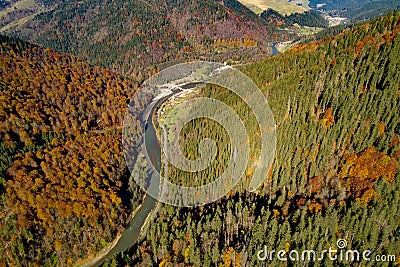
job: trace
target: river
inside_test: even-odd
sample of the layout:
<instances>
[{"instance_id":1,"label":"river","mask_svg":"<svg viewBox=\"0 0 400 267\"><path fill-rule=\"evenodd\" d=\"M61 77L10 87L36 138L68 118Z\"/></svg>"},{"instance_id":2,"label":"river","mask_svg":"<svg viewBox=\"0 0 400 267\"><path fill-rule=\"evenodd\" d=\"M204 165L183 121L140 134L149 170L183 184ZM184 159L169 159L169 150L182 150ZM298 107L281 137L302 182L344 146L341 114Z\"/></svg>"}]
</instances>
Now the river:
<instances>
[{"instance_id":1,"label":"river","mask_svg":"<svg viewBox=\"0 0 400 267\"><path fill-rule=\"evenodd\" d=\"M271 52L272 50L271 56L274 56L280 53L276 48L276 44L278 43L273 43L273 45L271 47Z\"/></svg>"},{"instance_id":2,"label":"river","mask_svg":"<svg viewBox=\"0 0 400 267\"><path fill-rule=\"evenodd\" d=\"M125 251L130 248L135 244L141 233L141 230L151 212L154 208L157 202L158 201L147 194L146 195L143 202L132 219L129 225L122 233L117 243L113 246L111 250L107 251L105 255L98 257L94 262L90 261L82 266L100 266L105 261L112 258L116 254ZM160 172L161 166L161 153L160 144L159 144L153 122L153 118L157 107L167 100L172 94L158 100L151 110L151 115L147 121L147 127L145 131L146 148L149 157L158 172Z\"/></svg>"},{"instance_id":3,"label":"river","mask_svg":"<svg viewBox=\"0 0 400 267\"><path fill-rule=\"evenodd\" d=\"M122 233L116 244L108 251L106 251L104 255L98 255L95 259L84 264L81 266L92 266L96 267L101 265L105 261L112 258L116 254L125 251L133 246L140 236L142 228L151 214L151 212L155 207L158 201L147 194L146 195L142 204L132 219L129 225ZM154 126L153 121L155 112L158 106L159 106L166 101L173 95L180 91L177 90L157 101L152 108L150 115L147 121L147 127L145 131L145 140L146 148L149 158L159 173L162 166L161 161L161 150ZM192 83L179 87L182 89L191 89L196 87L199 83ZM275 47L275 42L271 47L272 52L271 57L280 53Z\"/></svg>"}]
</instances>

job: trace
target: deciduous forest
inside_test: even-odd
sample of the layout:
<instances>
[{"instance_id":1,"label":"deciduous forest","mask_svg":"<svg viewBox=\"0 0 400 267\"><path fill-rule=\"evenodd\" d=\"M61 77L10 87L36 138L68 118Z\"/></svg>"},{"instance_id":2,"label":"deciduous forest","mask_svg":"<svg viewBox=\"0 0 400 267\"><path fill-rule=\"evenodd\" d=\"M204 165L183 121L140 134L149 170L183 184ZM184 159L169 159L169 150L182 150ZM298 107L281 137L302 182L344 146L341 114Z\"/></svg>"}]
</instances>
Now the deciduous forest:
<instances>
[{"instance_id":1,"label":"deciduous forest","mask_svg":"<svg viewBox=\"0 0 400 267\"><path fill-rule=\"evenodd\" d=\"M158 203L138 241L129 249L106 260L102 266L262 266L268 264L257 259L257 252L266 246L270 249L321 251L335 246L338 239L347 239L348 249L371 250L374 254L396 255L398 262L384 262L382 266L400 265L400 176L399 172L400 154L400 12L395 11L362 23L328 29L284 53L269 57L268 38L285 41L288 37L272 27L280 19L327 26L314 13L285 17L269 12L268 19L256 16L234 1L171 1L105 1L90 0L77 2L62 1L63 13L58 9L40 14L25 25L19 36L41 44L34 44L12 37L0 35L0 266L72 266L94 256L122 232L146 195L133 181L125 162L121 140L123 120L130 100L143 81L164 66L185 60L204 59L230 63L249 62L236 67L253 80L267 99L275 118L277 138L276 157L262 186L252 193L247 190L260 150L259 129L252 111L241 98L225 88L211 85L200 87L196 95L217 99L229 105L242 120L250 136L251 159L241 180L229 194L215 202L200 207L182 208ZM181 137L181 148L187 159L199 158L198 142L206 137L217 141L218 154L214 162L205 170L196 174L179 170L165 163L171 181L190 186L208 183L220 175L229 161L230 143L226 131L213 120L197 119L185 125ZM351 262L316 261L301 263L305 266L376 266L374 262ZM283 263L274 258L270 266L297 266L296 261Z\"/></svg>"},{"instance_id":2,"label":"deciduous forest","mask_svg":"<svg viewBox=\"0 0 400 267\"><path fill-rule=\"evenodd\" d=\"M58 264L72 264L78 259L94 253L114 238L128 222L127 217L143 197L143 193L139 191L133 193L127 189L129 175L124 162L120 140L122 121L127 105L138 84L128 79L101 68L92 66L76 58L1 35L0 60L0 135L1 145L0 171L1 209L0 247L2 262L15 266L33 263L49 265Z\"/></svg>"}]
</instances>

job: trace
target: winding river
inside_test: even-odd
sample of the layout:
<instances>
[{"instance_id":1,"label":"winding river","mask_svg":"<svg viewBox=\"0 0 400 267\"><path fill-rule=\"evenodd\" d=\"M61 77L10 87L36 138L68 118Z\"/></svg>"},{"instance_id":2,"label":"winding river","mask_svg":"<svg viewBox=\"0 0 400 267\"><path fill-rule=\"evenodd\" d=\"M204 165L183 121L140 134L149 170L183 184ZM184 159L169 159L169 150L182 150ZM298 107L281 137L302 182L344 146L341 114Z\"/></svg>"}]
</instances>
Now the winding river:
<instances>
[{"instance_id":1,"label":"winding river","mask_svg":"<svg viewBox=\"0 0 400 267\"><path fill-rule=\"evenodd\" d=\"M93 260L81 266L100 266L105 261L111 258L116 254L125 251L134 245L142 232L142 228L145 224L146 220L156 206L157 200L146 194L143 202L132 219L129 225L122 233L116 244L113 244L111 249L105 252L105 254L98 256ZM157 170L160 171L161 167L161 151L154 126L153 121L154 115L157 108L159 106L170 98L174 94L172 94L158 100L151 110L151 115L148 119L147 123L147 127L145 131L146 148L149 158Z\"/></svg>"},{"instance_id":2,"label":"winding river","mask_svg":"<svg viewBox=\"0 0 400 267\"><path fill-rule=\"evenodd\" d=\"M132 219L128 227L122 232L121 236L110 245L111 248L105 251L101 252L93 259L80 266L92 266L96 267L101 265L105 261L112 258L116 254L125 251L130 248L136 243L142 232L142 227L145 225L146 221L150 216L158 201L147 194L146 195L143 202ZM148 155L153 165L159 173L162 166L161 161L161 150L154 126L153 121L155 112L159 106L169 99L173 95L180 91L178 90L160 99L154 104L147 122L147 127L145 131L145 142ZM271 57L279 53L274 44L271 47ZM181 89L188 89L196 87L196 83L181 86Z\"/></svg>"}]
</instances>

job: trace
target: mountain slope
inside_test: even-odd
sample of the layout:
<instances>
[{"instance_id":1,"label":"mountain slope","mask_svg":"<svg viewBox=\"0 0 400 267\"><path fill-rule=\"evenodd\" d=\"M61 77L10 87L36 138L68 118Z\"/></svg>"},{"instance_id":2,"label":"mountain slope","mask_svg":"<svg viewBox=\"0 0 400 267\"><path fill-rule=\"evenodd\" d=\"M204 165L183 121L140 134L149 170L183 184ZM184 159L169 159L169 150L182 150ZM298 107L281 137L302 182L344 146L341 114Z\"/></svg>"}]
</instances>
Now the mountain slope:
<instances>
[{"instance_id":1,"label":"mountain slope","mask_svg":"<svg viewBox=\"0 0 400 267\"><path fill-rule=\"evenodd\" d=\"M318 12L313 10L309 11L306 11L302 13L295 13L288 16L284 16L272 9L267 9L259 15L266 20L271 22L275 22L276 26L285 27L289 27L292 25L297 24L301 26L315 27L326 28L328 27L328 22L323 18L322 14Z\"/></svg>"},{"instance_id":2,"label":"mountain slope","mask_svg":"<svg viewBox=\"0 0 400 267\"><path fill-rule=\"evenodd\" d=\"M126 168L120 141L122 121L127 103L138 85L131 81L107 70L92 66L74 57L62 54L14 39L0 36L0 196L0 244L0 263L11 266L46 265L69 265L96 252L114 238L126 226L128 214L139 204L143 196L136 186L128 187L129 175Z\"/></svg>"},{"instance_id":3,"label":"mountain slope","mask_svg":"<svg viewBox=\"0 0 400 267\"><path fill-rule=\"evenodd\" d=\"M272 9L278 12L283 15L289 15L295 13L302 13L310 9L306 8L308 7L304 7L290 2L292 1L280 0L239 0L239 2L240 2L248 7L254 12L257 14L261 14L264 11L268 9Z\"/></svg>"},{"instance_id":4,"label":"mountain slope","mask_svg":"<svg viewBox=\"0 0 400 267\"><path fill-rule=\"evenodd\" d=\"M252 193L246 192L242 185L249 181L252 171L252 164L243 176L241 184L221 200L202 207L182 208L160 205L157 220L152 221L144 239L127 252L113 259L121 265L150 266L158 265L223 266L260 266L268 263L276 267L283 263L274 255L271 261L259 259L257 255L260 250L295 250L300 253L305 250L314 250L320 257L323 250L335 249L338 239L346 239L348 249L361 251L372 250L371 259L378 255L394 255L398 260L400 243L399 232L400 171L399 167L400 153L400 76L397 70L400 63L400 15L397 11L342 33L332 38L296 47L286 53L255 63L246 65L242 69L261 89L267 97L277 123L277 150L274 164L262 188ZM184 155L195 158L197 143L192 139L212 138L223 134L223 128L200 120L189 125L184 132L188 137L182 147ZM210 87L202 95L215 98L228 104L245 118L245 128L255 126L241 100L224 88ZM193 182L192 176L171 168L172 178L184 184ZM196 175L196 180L205 181L216 178L220 169L214 168L211 173ZM326 257L321 261L308 261L301 264L311 266L331 266L332 262ZM361 265L374 266L375 261L362 261ZM222 167L228 157L222 156L218 160ZM218 140L218 145L227 145L227 140ZM393 266L395 262L387 262L387 266ZM295 259L288 264L297 265Z\"/></svg>"},{"instance_id":5,"label":"mountain slope","mask_svg":"<svg viewBox=\"0 0 400 267\"><path fill-rule=\"evenodd\" d=\"M382 15L392 10L399 9L400 5L399 1L395 0L384 0L386 1L378 0L310 0L310 7L328 12L329 14L349 18L350 22L351 21L363 20L372 18L376 16Z\"/></svg>"},{"instance_id":6,"label":"mountain slope","mask_svg":"<svg viewBox=\"0 0 400 267\"><path fill-rule=\"evenodd\" d=\"M112 1L86 0L81 2L67 1L61 3L51 11L41 14L21 27L9 31L18 36L57 50L78 56L96 65L104 66L121 73L127 74L139 80L151 74L157 64L178 59L201 59L222 61L229 59L236 61L244 61L264 56L270 53L268 39L274 29L267 22L255 15L235 0L215 1L201 1L187 0L159 2L154 0L144 1ZM279 34L275 39L285 37Z\"/></svg>"},{"instance_id":7,"label":"mountain slope","mask_svg":"<svg viewBox=\"0 0 400 267\"><path fill-rule=\"evenodd\" d=\"M399 220L398 204L400 200L399 168L400 150L400 76L398 72L400 48L400 15L397 11L328 39L296 47L286 53L242 67L243 71L258 85L267 97L277 122L278 142L276 160L263 185L257 192L249 193L243 190L253 170L250 164L241 184L220 201L199 208L182 208L160 205L155 220L151 222L143 238L130 250L113 258L119 265L148 266L175 264L194 266L255 266L263 264L257 257L257 252L266 245L269 249L323 250L333 246L340 237L346 239L350 248L400 257ZM0 190L1 196L0 225L0 264L5 265L71 265L81 258L88 257L106 245L126 225L128 213L139 204L143 194L129 180L120 146L121 124L126 105L138 84L100 67L94 67L72 56L59 54L52 50L5 37L0 37ZM201 58L222 60L232 56L245 59L265 55L263 43L269 34L263 21L258 21L235 2L191 2L183 1L158 4L154 1L125 2L102 1L60 3L60 7L26 24L25 34L33 39L82 56L94 63L108 66L141 79L152 73L156 64L177 58ZM210 87L203 94L231 104L246 117L251 110L243 108L243 101L221 88ZM193 123L186 130L205 134L218 134L221 128ZM186 183L189 177L174 171L177 179ZM257 133L257 126L251 118L245 122ZM187 152L197 151L194 142L187 146ZM247 34L248 39L240 39L240 34ZM209 172L203 179L214 178ZM271 264L282 264L275 258ZM153 69L140 69L151 64ZM323 267L332 262L320 262Z\"/></svg>"},{"instance_id":8,"label":"mountain slope","mask_svg":"<svg viewBox=\"0 0 400 267\"><path fill-rule=\"evenodd\" d=\"M32 19L36 15L40 13L53 9L57 1L51 0L14 0L10 1L0 0L0 33L8 30L11 28L20 26Z\"/></svg>"}]
</instances>

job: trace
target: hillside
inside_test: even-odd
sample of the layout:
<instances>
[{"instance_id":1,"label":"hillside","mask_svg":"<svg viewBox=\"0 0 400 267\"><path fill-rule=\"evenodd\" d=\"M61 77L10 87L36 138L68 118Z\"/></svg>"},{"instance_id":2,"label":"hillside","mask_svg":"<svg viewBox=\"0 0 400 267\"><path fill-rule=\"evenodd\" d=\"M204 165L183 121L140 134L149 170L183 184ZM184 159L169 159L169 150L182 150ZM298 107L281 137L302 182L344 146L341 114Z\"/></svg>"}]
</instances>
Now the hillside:
<instances>
[{"instance_id":1,"label":"hillside","mask_svg":"<svg viewBox=\"0 0 400 267\"><path fill-rule=\"evenodd\" d=\"M16 266L41 265L70 265L79 259L89 257L116 237L128 222L127 218L131 211L140 203L143 196L136 186L128 187L129 174L125 165L120 142L122 119L127 103L138 86L131 81L107 70L92 66L72 56L62 54L14 39L0 36L0 200L0 265Z\"/></svg>"},{"instance_id":2,"label":"hillside","mask_svg":"<svg viewBox=\"0 0 400 267\"><path fill-rule=\"evenodd\" d=\"M297 24L301 26L313 27L326 28L328 27L328 21L324 19L321 13L313 10L302 12L304 13L296 13L289 15L283 16L278 12L272 9L268 9L260 14L260 17L275 24L277 27L284 28L290 27L292 25Z\"/></svg>"},{"instance_id":3,"label":"hillside","mask_svg":"<svg viewBox=\"0 0 400 267\"><path fill-rule=\"evenodd\" d=\"M306 6L298 5L295 3L290 2L292 1L282 0L239 0L242 4L246 6L254 12L254 13L259 14L268 9L272 9L278 12L282 15L290 15L294 13L302 13L310 9Z\"/></svg>"},{"instance_id":4,"label":"hillside","mask_svg":"<svg viewBox=\"0 0 400 267\"><path fill-rule=\"evenodd\" d=\"M242 98L224 88L210 85L201 87L196 95L218 99L233 108L250 134L247 140L251 149L250 161L240 183L222 199L202 207L182 208L159 203L143 234L132 248L109 259L103 266L238 266L283 265L275 256L270 262L257 259L258 251L267 246L269 250L314 250L319 252L336 246L338 239L346 239L348 249L371 250L374 255L395 255L397 262L385 262L383 266L400 265L400 167L400 73L400 12L394 12L344 30L340 27L333 29L328 38L295 47L269 59L269 37L278 41L288 39L287 32L276 31L275 23L321 23L314 12L285 16L268 9L260 18L235 0L213 1L177 0L117 1L85 0L81 1L63 1L13 30L15 34L52 48L46 48L10 37L0 36L0 266L70 266L91 258L114 239L128 225L129 217L141 204L145 194L134 182L127 169L121 144L122 122L129 102L141 81L167 65L193 59L239 62L256 61L237 67L253 80L267 98L276 121L277 145L275 161L261 187L251 193L247 190L260 150L260 130L253 113ZM199 158L198 142L206 137L217 140L218 156L210 166L199 173L180 170L164 162L164 168L173 182L186 185L199 185L213 180L222 173L230 157L230 142L224 128L214 121L201 118L185 125L180 139L182 152L189 159ZM327 260L301 262L305 266L331 266L337 263ZM376 262L337 262L338 266L356 265L375 266ZM134 78L128 78L96 65L104 66ZM6 10L11 4L0 0L0 6ZM289 261L286 266L298 266L299 262ZM62 54L53 49L73 54Z\"/></svg>"},{"instance_id":5,"label":"hillside","mask_svg":"<svg viewBox=\"0 0 400 267\"><path fill-rule=\"evenodd\" d=\"M262 187L254 193L246 192L247 185L252 172L252 161L241 182L230 194L217 202L196 208L178 208L166 205L159 206L157 219L152 221L144 238L129 251L110 260L109 264L144 266L158 265L207 266L258 266L268 263L257 259L257 252L266 246L269 250L314 250L319 252L334 246L339 239L346 239L347 249L368 250L373 251L372 257L378 254L400 256L399 222L400 180L399 170L400 148L400 86L400 76L398 71L400 46L400 13L391 13L385 16L341 33L333 38L296 47L286 53L243 67L243 71L253 79L267 97L277 124L277 151L274 165ZM182 133L185 141L182 148L188 158L196 159L197 142L205 137L217 138L220 156L217 161L221 167L227 163L224 153L229 153L229 142L218 138L226 136L223 128L207 120L197 120L188 125ZM217 87L208 87L201 95L219 99L233 108L244 121L246 128L252 133L257 130L254 119L240 98L225 89ZM169 178L178 183L193 184L194 174L169 167ZM221 168L213 164L204 172L197 173L196 179L204 182L212 180L220 174ZM322 261L304 262L304 266L332 266L332 262L326 259ZM253 151L257 156L257 134L252 134L250 140ZM282 264L275 256L270 263L273 267ZM374 266L375 262L361 261L362 266ZM394 266L395 262L387 262L382 266ZM297 262L289 261L287 266L296 266ZM341 262L344 266L351 263Z\"/></svg>"},{"instance_id":6,"label":"hillside","mask_svg":"<svg viewBox=\"0 0 400 267\"><path fill-rule=\"evenodd\" d=\"M372 18L377 16L382 15L392 10L399 9L400 5L399 1L395 0L333 0L310 0L310 7L319 10L324 11L331 15L335 16L339 16L347 18L351 21L363 20Z\"/></svg>"},{"instance_id":7,"label":"hillside","mask_svg":"<svg viewBox=\"0 0 400 267\"><path fill-rule=\"evenodd\" d=\"M4 32L12 28L21 26L28 21L34 18L34 16L43 12L50 10L55 7L57 1L51 0L0 0L0 33Z\"/></svg>"},{"instance_id":8,"label":"hillside","mask_svg":"<svg viewBox=\"0 0 400 267\"><path fill-rule=\"evenodd\" d=\"M162 5L157 1L153 0L143 1L112 1L86 0L77 2L73 1L63 1L50 11L42 13L20 27L10 28L7 33L57 50L75 55L95 65L99 65L130 76L137 80L142 80L152 74L159 64L169 62L198 59L239 62L260 59L270 53L269 40L273 33L275 39L284 40L288 37L287 33L275 33L275 27L257 16L235 0L214 1L174 0L165 1Z\"/></svg>"}]
</instances>

